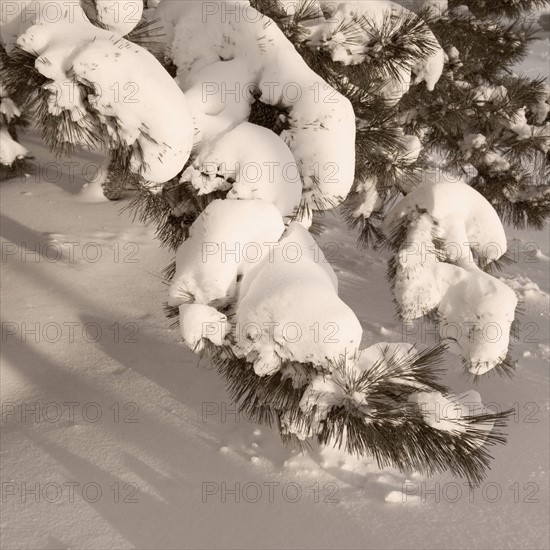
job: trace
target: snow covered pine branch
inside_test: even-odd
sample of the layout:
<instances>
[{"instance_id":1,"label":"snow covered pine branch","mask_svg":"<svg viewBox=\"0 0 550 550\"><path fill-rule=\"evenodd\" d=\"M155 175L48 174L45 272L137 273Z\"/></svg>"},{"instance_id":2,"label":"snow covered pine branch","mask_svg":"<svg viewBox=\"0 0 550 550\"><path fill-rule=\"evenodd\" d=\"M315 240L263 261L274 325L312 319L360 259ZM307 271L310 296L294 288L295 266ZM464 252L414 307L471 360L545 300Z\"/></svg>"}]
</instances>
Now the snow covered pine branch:
<instances>
[{"instance_id":1,"label":"snow covered pine branch","mask_svg":"<svg viewBox=\"0 0 550 550\"><path fill-rule=\"evenodd\" d=\"M467 183L410 182L405 170L420 157L421 140L395 123L387 133L378 132L389 114L415 86L433 92L448 59L428 24L429 12L414 13L393 2L255 1L192 1L164 0L142 12L143 2L119 0L118 7L136 6L138 17L130 25L112 17L113 2L86 0L54 25L41 12L44 2L29 2L23 7L36 15L31 23L14 16L1 31L8 55L3 62L5 88L41 126L44 138L57 152L70 152L76 147L103 147L118 165L140 177L140 190L130 206L144 223L156 223L161 241L176 251L176 262L165 271L170 281L168 312L177 317L183 342L215 363L236 403L257 421L277 425L285 441L301 442L314 436L321 443L342 446L349 452L374 455L380 465L431 473L448 470L479 484L489 463L488 445L504 441L499 431L508 413L491 414L475 392L456 396L438 382L445 346L420 351L405 343L379 343L364 347L362 326L351 308L339 298L337 277L312 235L314 214L343 205L352 218L368 226L387 199L401 197L378 230L396 256L389 267L398 310L406 321L435 313L443 336L454 322L474 329L448 343L476 376L508 364L508 337L487 343L478 328L491 321L508 334L517 302L514 292L483 270L507 250L502 225L491 205ZM113 101L109 89L138 83L138 103Z\"/></svg>"}]
</instances>

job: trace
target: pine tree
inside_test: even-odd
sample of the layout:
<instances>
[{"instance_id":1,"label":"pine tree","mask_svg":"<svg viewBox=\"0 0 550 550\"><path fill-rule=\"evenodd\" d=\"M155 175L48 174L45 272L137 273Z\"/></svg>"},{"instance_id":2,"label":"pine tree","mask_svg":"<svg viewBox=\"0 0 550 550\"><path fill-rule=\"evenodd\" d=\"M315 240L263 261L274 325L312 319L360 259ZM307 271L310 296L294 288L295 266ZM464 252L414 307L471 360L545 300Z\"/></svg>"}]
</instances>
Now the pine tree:
<instances>
[{"instance_id":1,"label":"pine tree","mask_svg":"<svg viewBox=\"0 0 550 550\"><path fill-rule=\"evenodd\" d=\"M144 11L142 21L121 19L113 6L143 9L142 1L81 0L82 9L58 22L10 21L2 64L2 85L41 129L44 141L58 154L71 154L76 147L103 148L112 157L106 192L115 199L127 185L137 189L128 207L142 223L155 225L160 242L176 252L176 261L164 270L170 289L166 315L177 320L184 343L216 365L240 409L259 422L277 426L284 441L303 445L309 438L375 457L380 465L433 473L448 470L479 484L490 461L488 446L505 441L500 432L508 413L488 413L475 391L457 397L438 382L445 344L421 352L406 344L376 344L360 350L362 329L352 310L338 298L335 276L314 239L319 215L339 205L350 226L359 228L359 243L388 247L394 255L387 270L398 310L404 321L426 316L437 320L441 329L454 322L475 327L465 341L449 344L475 376L491 371L512 375L507 336L492 346L482 340L476 322L498 322L506 333L512 329L517 300L513 291L488 272L505 258L506 238L497 214L518 226L542 227L549 213L548 170L548 88L544 81L514 75L510 68L525 55L536 32L520 18L548 3L540 0L505 2L435 2L351 2L340 4L315 0L254 0L247 2L183 2L166 0ZM138 80L139 103L113 100L108 91ZM327 341L309 333L312 323L338 327L341 338ZM222 246L253 249L256 257L219 258ZM285 251L290 245L298 249L301 258L289 262ZM261 164L265 168L255 180L245 169ZM296 340L283 332L290 326L301 331ZM455 415L440 414L450 407Z\"/></svg>"}]
</instances>

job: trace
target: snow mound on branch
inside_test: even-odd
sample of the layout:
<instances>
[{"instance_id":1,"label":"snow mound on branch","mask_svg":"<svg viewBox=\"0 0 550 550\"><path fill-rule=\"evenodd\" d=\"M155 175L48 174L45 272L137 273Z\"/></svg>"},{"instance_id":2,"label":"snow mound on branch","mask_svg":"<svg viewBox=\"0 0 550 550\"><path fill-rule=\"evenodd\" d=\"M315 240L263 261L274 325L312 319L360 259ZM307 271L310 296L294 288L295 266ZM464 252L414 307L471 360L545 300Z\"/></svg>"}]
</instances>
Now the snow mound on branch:
<instances>
[{"instance_id":1,"label":"snow mound on branch","mask_svg":"<svg viewBox=\"0 0 550 550\"><path fill-rule=\"evenodd\" d=\"M355 193L351 197L350 202L353 206L352 215L353 218L358 218L362 217L367 219L376 211L380 210L383 204L383 199L379 194L376 187L377 180L373 177L367 177L363 180L358 182L355 189Z\"/></svg>"},{"instance_id":2,"label":"snow mound on branch","mask_svg":"<svg viewBox=\"0 0 550 550\"><path fill-rule=\"evenodd\" d=\"M550 110L550 86L546 83L544 87L544 92L537 102L527 106L530 112L534 115L536 124L543 124L547 117Z\"/></svg>"},{"instance_id":3,"label":"snow mound on branch","mask_svg":"<svg viewBox=\"0 0 550 550\"><path fill-rule=\"evenodd\" d=\"M281 135L291 149L302 176L305 202L313 209L320 210L334 207L345 199L353 183L355 158L355 118L351 103L312 71L274 22L258 12L245 2L206 3L193 1L186 2L162 0L156 13L164 24L168 54L178 68L177 80L184 90L197 85L196 76L207 67L223 60L241 60L247 65L250 81L240 83L240 93L231 102L249 102L251 89L266 104L287 108L287 127Z\"/></svg>"},{"instance_id":4,"label":"snow mound on branch","mask_svg":"<svg viewBox=\"0 0 550 550\"><path fill-rule=\"evenodd\" d=\"M409 402L416 404L423 416L424 422L433 428L443 431L466 433L471 429L467 418L493 413L483 405L480 394L472 390L459 395L443 395L439 392L420 392L412 394L409 398ZM494 421L476 422L476 434L480 432L486 436L494 429ZM481 446L486 440L482 437L472 438L472 444L476 447Z\"/></svg>"},{"instance_id":5,"label":"snow mound on branch","mask_svg":"<svg viewBox=\"0 0 550 550\"><path fill-rule=\"evenodd\" d=\"M140 48L125 41L121 42L103 41L98 40L80 52L74 59L73 71L79 81L92 84L96 93L89 97L90 104L100 113L105 124L109 125L113 117L117 120L116 127L117 136L127 145L133 147L131 167L149 181L156 183L165 183L179 172L189 157L193 143L193 128L191 115L184 96L181 91L151 54ZM138 98L135 103L128 101L116 102L107 97L105 90L109 90L124 83L123 88L137 89ZM133 87L137 68L147 73L148 79ZM163 102L158 102L158 94L162 90Z\"/></svg>"},{"instance_id":6,"label":"snow mound on branch","mask_svg":"<svg viewBox=\"0 0 550 550\"><path fill-rule=\"evenodd\" d=\"M382 84L376 94L383 98L388 105L395 106L400 101L402 97L409 89L411 85L412 78L410 69L403 67L396 67L395 72L396 76L393 78L389 78Z\"/></svg>"},{"instance_id":7,"label":"snow mound on branch","mask_svg":"<svg viewBox=\"0 0 550 550\"><path fill-rule=\"evenodd\" d=\"M30 152L23 146L14 140L13 140L8 131L7 127L0 127L0 163L4 165L10 165L17 160L26 157Z\"/></svg>"},{"instance_id":8,"label":"snow mound on branch","mask_svg":"<svg viewBox=\"0 0 550 550\"><path fill-rule=\"evenodd\" d=\"M169 289L169 305L179 305L186 303L210 304L215 301L226 301L234 297L238 278L255 268L277 243L284 230L284 225L280 214L274 205L258 200L215 200L208 206L190 228L190 236L178 249L176 255L176 272Z\"/></svg>"},{"instance_id":9,"label":"snow mound on branch","mask_svg":"<svg viewBox=\"0 0 550 550\"><path fill-rule=\"evenodd\" d=\"M35 24L49 23L54 24L65 17L77 24L85 23L95 20L104 29L120 35L126 35L138 25L142 17L144 4L143 0L16 0L0 4L0 25L1 41L5 46L8 53L13 49L19 36L23 34L29 27Z\"/></svg>"},{"instance_id":10,"label":"snow mound on branch","mask_svg":"<svg viewBox=\"0 0 550 550\"><path fill-rule=\"evenodd\" d=\"M5 88L0 79L0 116L1 114L0 120L5 120L8 124L12 122L12 120L21 117L21 112L19 108L13 100L9 97Z\"/></svg>"},{"instance_id":11,"label":"snow mound on branch","mask_svg":"<svg viewBox=\"0 0 550 550\"><path fill-rule=\"evenodd\" d=\"M487 147L487 141L486 137L482 134L478 133L467 133L463 136L463 140L458 143L463 153L464 159L467 160L472 156L473 152L477 150L484 149Z\"/></svg>"},{"instance_id":12,"label":"snow mound on branch","mask_svg":"<svg viewBox=\"0 0 550 550\"><path fill-rule=\"evenodd\" d=\"M390 211L384 223L384 231L389 236L400 223L417 218L419 213L426 212L434 228L435 236L443 242L443 253L446 259L466 268L472 266L471 248L478 258L482 258L488 263L502 256L507 251L507 239L500 219L490 203L478 192L462 181L442 183L427 182L415 188Z\"/></svg>"},{"instance_id":13,"label":"snow mound on branch","mask_svg":"<svg viewBox=\"0 0 550 550\"><path fill-rule=\"evenodd\" d=\"M403 319L412 320L435 310L438 315L440 336L450 343L450 350L462 356L473 374L483 374L503 362L508 353L510 331L517 304L516 294L508 286L480 269L475 260L486 264L500 257L507 250L504 230L496 213L482 196L464 183L442 184L427 183L415 189L391 210L384 223L385 234L399 246L395 259L394 295ZM398 227L404 228L405 236L396 236Z\"/></svg>"},{"instance_id":14,"label":"snow mound on branch","mask_svg":"<svg viewBox=\"0 0 550 550\"><path fill-rule=\"evenodd\" d=\"M237 125L247 120L251 110L251 104L255 101L252 84L248 84L251 80L250 73L246 64L243 60L238 58L225 61L218 61L193 74L193 78L184 83L177 80L185 94L195 122L195 149L200 152L202 147L214 140Z\"/></svg>"},{"instance_id":15,"label":"snow mound on branch","mask_svg":"<svg viewBox=\"0 0 550 550\"><path fill-rule=\"evenodd\" d=\"M204 339L208 339L214 344L218 346L222 346L227 330L227 317L212 307L200 304L183 304L179 306L180 332L184 342L189 348L198 353L204 349Z\"/></svg>"},{"instance_id":16,"label":"snow mound on branch","mask_svg":"<svg viewBox=\"0 0 550 550\"><path fill-rule=\"evenodd\" d=\"M66 19L54 24L45 22L30 27L17 41L24 50L37 55L35 66L38 71L52 81L45 86L51 91L50 112L57 116L62 110L70 110L73 121L84 119L86 112L76 85L85 85L94 89L88 98L114 143L131 149L130 167L150 182L158 184L168 181L182 169L190 154L193 140L193 127L192 118L184 94L156 59L144 49L86 22L76 23ZM161 94L164 101L157 100Z\"/></svg>"},{"instance_id":17,"label":"snow mound on branch","mask_svg":"<svg viewBox=\"0 0 550 550\"><path fill-rule=\"evenodd\" d=\"M439 320L439 332L441 337L447 339L450 351L460 355L467 360L469 372L478 375L486 373L506 359L510 342L510 331L515 315L518 299L514 291L499 280L480 270L470 272L455 266L441 263L435 266L435 277L438 281L440 299L437 309Z\"/></svg>"},{"instance_id":18,"label":"snow mound on branch","mask_svg":"<svg viewBox=\"0 0 550 550\"><path fill-rule=\"evenodd\" d=\"M58 19L62 16L68 17L72 21L78 24L90 21L78 2L70 2L66 0L16 0L14 1L0 3L0 31L1 41L4 45L8 54L12 51L16 44L18 37L24 33L31 26L36 23L51 22Z\"/></svg>"},{"instance_id":19,"label":"snow mound on branch","mask_svg":"<svg viewBox=\"0 0 550 550\"><path fill-rule=\"evenodd\" d=\"M228 190L227 199L259 199L275 205L283 216L291 216L299 204L301 195L301 182L297 166L291 152L285 143L271 130L246 122L241 124L212 143L206 145L190 167L183 174L181 180L190 182L198 191L200 196L218 190Z\"/></svg>"},{"instance_id":20,"label":"snow mound on branch","mask_svg":"<svg viewBox=\"0 0 550 550\"><path fill-rule=\"evenodd\" d=\"M550 297L547 292L543 291L537 284L527 277L517 275L513 277L501 277L500 280L515 291L519 297L523 307L528 312L537 315L548 315L550 311Z\"/></svg>"},{"instance_id":21,"label":"snow mound on branch","mask_svg":"<svg viewBox=\"0 0 550 550\"><path fill-rule=\"evenodd\" d=\"M254 370L259 376L268 375L280 370L282 361L295 361L301 363L313 363L316 367L331 370L335 362L342 357L353 357L357 352L362 337L362 328L353 311L338 297L336 276L313 238L299 223L293 222L278 245L273 249L273 253L256 270L246 274L243 279L235 317L238 332L235 348L236 353L254 363Z\"/></svg>"},{"instance_id":22,"label":"snow mound on branch","mask_svg":"<svg viewBox=\"0 0 550 550\"><path fill-rule=\"evenodd\" d=\"M17 160L23 158L30 153L27 149L12 138L9 132L7 125L21 116L21 111L11 98L8 96L4 87L0 80L0 164L6 165L10 165Z\"/></svg>"},{"instance_id":23,"label":"snow mound on branch","mask_svg":"<svg viewBox=\"0 0 550 550\"><path fill-rule=\"evenodd\" d=\"M415 85L425 81L428 90L433 91L442 74L445 62L445 52L440 46L435 52L424 59L421 60L414 66L412 71L415 77L414 81Z\"/></svg>"}]
</instances>

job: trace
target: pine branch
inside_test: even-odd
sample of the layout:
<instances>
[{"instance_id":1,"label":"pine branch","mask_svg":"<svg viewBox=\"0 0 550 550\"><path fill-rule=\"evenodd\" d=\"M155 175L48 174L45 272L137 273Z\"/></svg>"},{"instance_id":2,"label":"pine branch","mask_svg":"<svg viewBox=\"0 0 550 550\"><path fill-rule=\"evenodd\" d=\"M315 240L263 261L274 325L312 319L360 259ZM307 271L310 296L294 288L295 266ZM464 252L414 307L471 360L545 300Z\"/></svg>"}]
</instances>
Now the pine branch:
<instances>
[{"instance_id":1,"label":"pine branch","mask_svg":"<svg viewBox=\"0 0 550 550\"><path fill-rule=\"evenodd\" d=\"M472 180L471 185L489 200L503 221L519 228L532 227L540 230L547 226L550 217L550 185L532 185L530 175L521 169L512 169L505 172L490 174L482 167L478 167L479 175ZM548 174L548 167L545 173Z\"/></svg>"},{"instance_id":2,"label":"pine branch","mask_svg":"<svg viewBox=\"0 0 550 550\"><path fill-rule=\"evenodd\" d=\"M136 27L124 37L129 41L138 45L152 53L160 62L164 64L166 56L165 31L161 20L159 18L149 21L143 17Z\"/></svg>"},{"instance_id":3,"label":"pine branch","mask_svg":"<svg viewBox=\"0 0 550 550\"><path fill-rule=\"evenodd\" d=\"M485 0L481 2L478 0L449 0L449 8L452 9L465 4L475 16L482 18L491 16L500 17L504 16L508 18L516 18L536 11L541 10L550 5L549 0Z\"/></svg>"},{"instance_id":4,"label":"pine branch","mask_svg":"<svg viewBox=\"0 0 550 550\"><path fill-rule=\"evenodd\" d=\"M403 358L396 355L388 357L385 363L379 362L359 376L348 377L344 361L333 367L344 371L341 377L346 382L344 390L350 397L331 409L321 427L317 440L322 444L334 444L352 454L373 456L381 467L393 467L407 473L412 470L431 475L447 471L466 478L474 485L479 484L483 479L491 457L486 447L506 441L500 431L509 412L464 417L464 430L444 431L427 425L418 409L412 405L409 398L416 393L425 391L447 393L446 388L437 382L445 346L438 346ZM257 376L245 358L238 358L228 347L218 348L206 341L206 352L226 382L228 392L237 405L239 411L252 421L277 427L284 442L294 445L298 440L285 429L289 422L306 434L315 423L316 407L306 414L300 406L304 387L317 372L313 365L285 365L281 371L266 377ZM295 387L289 372L298 368L303 375L300 386ZM358 392L363 393L365 406L357 407L351 397ZM496 429L490 433L482 428L493 422Z\"/></svg>"},{"instance_id":5,"label":"pine branch","mask_svg":"<svg viewBox=\"0 0 550 550\"><path fill-rule=\"evenodd\" d=\"M511 66L524 59L529 54L529 47L532 42L540 38L534 25L521 19L517 19L509 22L502 20L490 18L479 20L469 15L455 14L451 12L451 16L447 18L440 18L433 22L431 29L443 46L451 45L459 50L461 66L455 70L455 79L475 82L490 81L494 78L509 72Z\"/></svg>"}]
</instances>

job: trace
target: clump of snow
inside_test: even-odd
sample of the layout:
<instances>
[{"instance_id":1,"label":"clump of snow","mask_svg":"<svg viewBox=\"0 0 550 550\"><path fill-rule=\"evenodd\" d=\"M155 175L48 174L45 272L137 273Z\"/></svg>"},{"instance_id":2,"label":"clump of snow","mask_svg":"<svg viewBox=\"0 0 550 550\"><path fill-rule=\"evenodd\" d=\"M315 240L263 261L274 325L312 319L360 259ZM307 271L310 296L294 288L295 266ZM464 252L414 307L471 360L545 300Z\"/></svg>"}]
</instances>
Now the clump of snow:
<instances>
[{"instance_id":1,"label":"clump of snow","mask_svg":"<svg viewBox=\"0 0 550 550\"><path fill-rule=\"evenodd\" d=\"M413 73L415 76L414 81L415 85L424 81L428 90L433 91L442 74L445 62L445 53L441 47L438 47L434 53L419 61L413 68Z\"/></svg>"},{"instance_id":2,"label":"clump of snow","mask_svg":"<svg viewBox=\"0 0 550 550\"><path fill-rule=\"evenodd\" d=\"M199 192L199 196L217 190L228 190L227 199L259 199L276 205L282 216L291 216L299 204L302 187L299 172L293 156L287 145L272 131L245 121L213 143L205 145L190 167L183 174L180 181L189 181Z\"/></svg>"},{"instance_id":3,"label":"clump of snow","mask_svg":"<svg viewBox=\"0 0 550 550\"><path fill-rule=\"evenodd\" d=\"M320 373L313 377L303 394L300 404L300 410L312 420L308 423L295 419L289 414L283 418L283 424L287 432L295 434L301 439L305 439L319 432L323 422L333 408L347 408L359 415L366 414L367 422L370 408L368 393L357 384L360 377L374 367L378 369L388 368L390 363L405 362L415 356L416 350L411 344L397 343L378 343L362 351L357 355L339 363L330 373ZM490 412L482 403L478 392L469 391L460 395L443 395L417 383L412 384L408 378L394 381L412 388L407 402L418 409L424 422L431 427L438 430L465 433L473 431L471 421L474 417L484 415ZM494 426L494 421L476 423L475 431L476 437L472 444L478 446L483 444L486 435L490 433Z\"/></svg>"},{"instance_id":4,"label":"clump of snow","mask_svg":"<svg viewBox=\"0 0 550 550\"><path fill-rule=\"evenodd\" d=\"M303 180L304 201L315 210L331 208L344 200L353 183L355 155L355 117L350 102L312 71L275 23L255 10L245 2L231 3L231 10L220 10L220 4L212 3L206 9L202 2L193 1L185 2L164 0L159 5L156 14L164 24L168 54L178 68L177 81L184 90L199 86L198 76L209 66L230 60L238 60L244 63L249 76L246 81L236 83L236 91L226 93L225 100L232 104L242 102L244 110L249 107L251 93L264 103L287 108L286 128L280 136L291 149ZM220 82L215 78L202 84L215 86ZM224 107L232 113L237 107Z\"/></svg>"},{"instance_id":5,"label":"clump of snow","mask_svg":"<svg viewBox=\"0 0 550 550\"><path fill-rule=\"evenodd\" d=\"M529 107L529 110L535 114L535 122L541 119L540 125L532 125L527 122L526 107L519 108L511 117L507 118L503 121L502 126L515 134L518 140L523 140L535 137L546 137L547 139L540 142L538 146L544 153L548 152L550 145L550 123L542 124L550 110L550 106L545 102L540 102Z\"/></svg>"},{"instance_id":6,"label":"clump of snow","mask_svg":"<svg viewBox=\"0 0 550 550\"><path fill-rule=\"evenodd\" d=\"M458 267L441 263L436 266L435 277L438 281L441 297L437 308L440 336L449 342L449 350L460 355L466 359L469 365L468 370L477 375L484 374L506 359L510 342L510 333L518 301L515 292L504 283L481 270L467 271Z\"/></svg>"},{"instance_id":7,"label":"clump of snow","mask_svg":"<svg viewBox=\"0 0 550 550\"><path fill-rule=\"evenodd\" d=\"M454 46L452 46L446 50L447 58L448 56L449 61L455 63L459 61L460 59L460 53L458 49Z\"/></svg>"},{"instance_id":8,"label":"clump of snow","mask_svg":"<svg viewBox=\"0 0 550 550\"><path fill-rule=\"evenodd\" d=\"M550 124L544 124L550 110L549 100L550 94L550 87L546 86L537 102L522 106L513 113L508 115L502 114L499 124L500 128L513 133L518 140L523 140L535 137L548 137L549 139L540 141L539 148L546 153L550 147ZM498 105L508 98L508 91L504 85L496 86L483 85L473 89L476 102L481 105L488 103ZM484 163L494 172L509 170L509 164L497 153L487 153ZM528 111L532 118L533 125L528 123Z\"/></svg>"},{"instance_id":9,"label":"clump of snow","mask_svg":"<svg viewBox=\"0 0 550 550\"><path fill-rule=\"evenodd\" d=\"M227 317L212 307L201 304L181 304L179 308L180 332L184 342L189 348L198 353L204 349L204 339L208 339L214 344L218 346L222 345L228 329Z\"/></svg>"},{"instance_id":10,"label":"clump of snow","mask_svg":"<svg viewBox=\"0 0 550 550\"><path fill-rule=\"evenodd\" d=\"M88 22L92 19L96 20L102 28L116 33L122 36L127 34L137 26L141 19L143 12L144 4L143 0L16 0L9 2L2 2L0 9L0 19L1 39L8 53L12 50L16 43L18 37L34 24L50 23L54 24L62 18L69 18L77 24Z\"/></svg>"},{"instance_id":11,"label":"clump of snow","mask_svg":"<svg viewBox=\"0 0 550 550\"><path fill-rule=\"evenodd\" d=\"M468 362L470 372L483 374L505 360L508 351L510 330L517 304L517 298L513 290L497 279L482 271L475 261L487 263L499 258L507 250L507 242L501 222L491 206L480 194L463 182L434 184L430 182L415 188L389 212L384 224L384 231L393 240L398 227L403 226L406 232L395 258L394 295L404 319L412 320L433 311L438 315L440 336L448 342L451 351L460 355Z\"/></svg>"},{"instance_id":12,"label":"clump of snow","mask_svg":"<svg viewBox=\"0 0 550 550\"><path fill-rule=\"evenodd\" d=\"M352 217L357 219L358 218L368 219L373 213L381 210L384 202L377 189L377 179L373 176L368 176L361 180L357 180L355 185L354 192L348 199L347 203ZM402 132L402 135L398 137L399 147L397 151L388 156L388 160L400 167L407 166L413 164L417 161L422 149L422 145L418 137L413 135L407 135Z\"/></svg>"},{"instance_id":13,"label":"clump of snow","mask_svg":"<svg viewBox=\"0 0 550 550\"><path fill-rule=\"evenodd\" d=\"M368 414L369 410L368 398L363 391L358 391L356 382L362 374L375 366L387 366L390 360L402 361L414 355L414 345L403 343L378 343L368 348L363 350L350 357L341 358L336 364L331 365L330 373L320 373L315 376L304 391L300 404L300 410L311 418L311 422L307 424L293 420L288 414L284 421L285 430L295 435L301 439L305 439L320 431L322 423L333 408L338 407L348 407L352 409L358 414Z\"/></svg>"},{"instance_id":14,"label":"clump of snow","mask_svg":"<svg viewBox=\"0 0 550 550\"><path fill-rule=\"evenodd\" d=\"M195 149L199 151L208 144L237 125L247 120L250 114L251 104L255 101L251 75L247 65L244 60L237 58L215 62L194 73L191 78L184 79L178 78L176 80L184 92L194 119L195 127Z\"/></svg>"},{"instance_id":15,"label":"clump of snow","mask_svg":"<svg viewBox=\"0 0 550 550\"><path fill-rule=\"evenodd\" d=\"M77 23L67 18L55 23L44 22L32 26L16 41L24 50L37 56L35 64L38 71L52 81L45 86L52 91L50 112L54 115L69 109L74 122L87 116L81 102L79 90L75 90L75 83L91 87L94 92L87 97L113 142L131 149L131 169L153 184L166 182L179 172L189 157L193 142L193 122L184 94L152 54L140 47L114 35L111 31L100 29L87 22Z\"/></svg>"},{"instance_id":16,"label":"clump of snow","mask_svg":"<svg viewBox=\"0 0 550 550\"><path fill-rule=\"evenodd\" d=\"M395 68L395 78L389 78L377 91L377 95L384 99L389 106L395 106L401 99L404 94L409 90L412 80L411 71L406 67L399 66Z\"/></svg>"},{"instance_id":17,"label":"clump of snow","mask_svg":"<svg viewBox=\"0 0 550 550\"><path fill-rule=\"evenodd\" d=\"M7 125L21 116L21 111L14 101L9 97L1 81L0 82L0 164L6 165L10 165L18 159L23 158L29 154L28 150L22 145L13 139L10 134Z\"/></svg>"},{"instance_id":18,"label":"clump of snow","mask_svg":"<svg viewBox=\"0 0 550 550\"><path fill-rule=\"evenodd\" d=\"M547 117L550 110L550 86L547 84L545 84L544 89L544 93L537 103L530 104L527 106L530 112L534 115L536 124L543 124Z\"/></svg>"},{"instance_id":19,"label":"clump of snow","mask_svg":"<svg viewBox=\"0 0 550 550\"><path fill-rule=\"evenodd\" d=\"M474 151L484 149L487 145L487 141L486 137L482 134L478 133L468 133L464 135L463 140L459 142L460 148L463 153L464 159L467 160L471 157Z\"/></svg>"},{"instance_id":20,"label":"clump of snow","mask_svg":"<svg viewBox=\"0 0 550 550\"><path fill-rule=\"evenodd\" d=\"M412 164L416 162L419 156L422 149L422 145L419 138L413 135L404 135L399 138L400 147L401 149L398 155L398 159L401 164L407 165Z\"/></svg>"},{"instance_id":21,"label":"clump of snow","mask_svg":"<svg viewBox=\"0 0 550 550\"><path fill-rule=\"evenodd\" d=\"M470 420L476 416L481 416L491 412L482 403L480 394L476 391L471 390L459 395L443 395L439 392L420 392L412 394L409 398L409 402L415 404L423 416L424 422L433 428L443 431L466 433L471 429ZM476 422L476 435L488 435L494 427L494 421ZM484 437L477 437L471 442L477 446L483 445Z\"/></svg>"},{"instance_id":22,"label":"clump of snow","mask_svg":"<svg viewBox=\"0 0 550 550\"><path fill-rule=\"evenodd\" d=\"M367 177L356 185L355 192L352 198L355 209L354 207L352 214L353 218L358 218L362 217L366 219L370 217L373 213L382 207L383 201L376 188L376 179L372 177Z\"/></svg>"},{"instance_id":23,"label":"clump of snow","mask_svg":"<svg viewBox=\"0 0 550 550\"><path fill-rule=\"evenodd\" d=\"M491 102L495 103L503 101L508 95L508 91L505 86L501 85L497 86L493 86L485 84L477 87L473 90L474 94L474 99L478 104L482 105Z\"/></svg>"},{"instance_id":24,"label":"clump of snow","mask_svg":"<svg viewBox=\"0 0 550 550\"><path fill-rule=\"evenodd\" d=\"M68 17L77 24L89 22L88 18L78 2L70 2L66 0L17 0L13 1L0 3L0 40L9 54L16 45L18 37L22 35L27 29L36 23L40 24L46 22L59 22L60 17Z\"/></svg>"},{"instance_id":25,"label":"clump of snow","mask_svg":"<svg viewBox=\"0 0 550 550\"><path fill-rule=\"evenodd\" d=\"M483 162L487 167L490 173L494 173L503 172L507 171L510 167L509 162L503 157L499 154L495 152L487 152L483 158Z\"/></svg>"},{"instance_id":26,"label":"clump of snow","mask_svg":"<svg viewBox=\"0 0 550 550\"><path fill-rule=\"evenodd\" d=\"M4 165L10 165L17 160L26 157L29 153L26 147L13 140L8 131L7 127L0 127L0 163Z\"/></svg>"},{"instance_id":27,"label":"clump of snow","mask_svg":"<svg viewBox=\"0 0 550 550\"><path fill-rule=\"evenodd\" d=\"M499 258L507 250L507 241L503 226L497 214L489 202L478 192L462 181L444 182L438 183L429 180L415 188L389 212L384 224L386 233L390 234L398 224L418 217L418 213L426 212L434 226L435 236L449 244L443 250L445 257L466 268L473 264L469 250L473 250L477 256L489 262Z\"/></svg>"},{"instance_id":28,"label":"clump of snow","mask_svg":"<svg viewBox=\"0 0 550 550\"><path fill-rule=\"evenodd\" d=\"M21 112L19 108L16 104L8 95L5 88L0 79L0 115L2 115L7 123L13 122L11 121L21 116Z\"/></svg>"},{"instance_id":29,"label":"clump of snow","mask_svg":"<svg viewBox=\"0 0 550 550\"><path fill-rule=\"evenodd\" d=\"M169 303L176 306L185 303L209 304L215 301L226 301L235 295L238 277L244 275L255 268L277 243L284 230L284 225L280 214L275 206L260 200L218 200L209 204L190 229L190 236L178 249L176 255L176 272L171 284L169 294Z\"/></svg>"},{"instance_id":30,"label":"clump of snow","mask_svg":"<svg viewBox=\"0 0 550 550\"><path fill-rule=\"evenodd\" d=\"M504 126L513 132L517 135L519 139L527 139L532 136L532 128L527 122L526 112L526 108L524 107L519 109L509 118L505 121Z\"/></svg>"},{"instance_id":31,"label":"clump of snow","mask_svg":"<svg viewBox=\"0 0 550 550\"><path fill-rule=\"evenodd\" d=\"M236 353L254 362L254 370L259 375L271 374L281 369L281 361L295 361L301 363L312 363L320 368L330 370L335 362L342 357L353 357L357 352L362 336L361 324L351 309L338 297L336 276L317 244L305 228L293 221L279 243L255 270L244 274L235 315L235 323L239 326L235 347Z\"/></svg>"}]
</instances>

